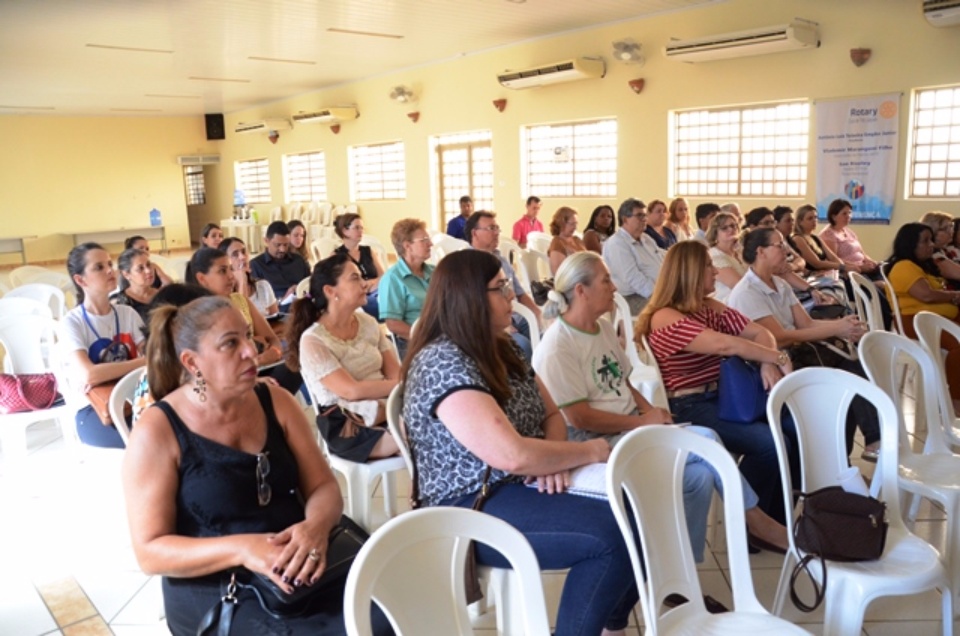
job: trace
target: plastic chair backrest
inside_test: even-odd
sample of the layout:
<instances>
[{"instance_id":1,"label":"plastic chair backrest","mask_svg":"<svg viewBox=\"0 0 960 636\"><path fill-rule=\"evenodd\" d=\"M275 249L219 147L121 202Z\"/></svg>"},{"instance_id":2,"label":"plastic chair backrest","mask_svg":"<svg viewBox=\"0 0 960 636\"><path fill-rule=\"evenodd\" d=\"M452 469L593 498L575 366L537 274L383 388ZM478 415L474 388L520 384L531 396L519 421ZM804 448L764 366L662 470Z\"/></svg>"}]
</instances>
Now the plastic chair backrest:
<instances>
[{"instance_id":1,"label":"plastic chair backrest","mask_svg":"<svg viewBox=\"0 0 960 636\"><path fill-rule=\"evenodd\" d=\"M948 413L952 413L952 407L949 403L949 394L935 358L920 344L901 335L888 332L870 332L862 338L858 349L861 361L870 380L892 399L899 413L899 432L898 436L900 457L914 454L903 415L905 406L900 385L906 367L914 367L916 375L915 383L917 413L923 413L927 426L927 436L926 447L934 452L950 454L949 446L944 436L944 423L954 421L945 419Z\"/></svg>"},{"instance_id":2,"label":"plastic chair backrest","mask_svg":"<svg viewBox=\"0 0 960 636\"><path fill-rule=\"evenodd\" d=\"M5 362L6 370L11 373L45 373L51 371L51 366L44 358L43 351L52 351L56 345L56 322L50 318L27 314L5 315L0 318L0 342L6 354Z\"/></svg>"},{"instance_id":3,"label":"plastic chair backrest","mask_svg":"<svg viewBox=\"0 0 960 636\"><path fill-rule=\"evenodd\" d=\"M45 274L52 273L49 269L43 267L30 265L23 265L12 270L9 274L9 279L11 286L16 287L32 282L38 276Z\"/></svg>"},{"instance_id":4,"label":"plastic chair backrest","mask_svg":"<svg viewBox=\"0 0 960 636\"><path fill-rule=\"evenodd\" d=\"M431 257L438 263L446 254L471 247L467 242L450 236L445 234L436 234L431 239L433 246L432 245Z\"/></svg>"},{"instance_id":5,"label":"plastic chair backrest","mask_svg":"<svg viewBox=\"0 0 960 636\"><path fill-rule=\"evenodd\" d=\"M501 236L499 239L499 243L498 248L502 255L516 268L519 264L519 260L523 251L520 247L518 243L511 238Z\"/></svg>"},{"instance_id":6,"label":"plastic chair backrest","mask_svg":"<svg viewBox=\"0 0 960 636\"><path fill-rule=\"evenodd\" d=\"M299 219L301 218L303 211L303 204L298 202L292 202L288 204L288 216L290 220Z\"/></svg>"},{"instance_id":7,"label":"plastic chair backrest","mask_svg":"<svg viewBox=\"0 0 960 636\"><path fill-rule=\"evenodd\" d=\"M281 221L283 220L283 208L280 206L274 206L270 211L269 218L270 222Z\"/></svg>"},{"instance_id":8,"label":"plastic chair backrest","mask_svg":"<svg viewBox=\"0 0 960 636\"><path fill-rule=\"evenodd\" d=\"M951 400L944 367L944 358L940 348L941 336L945 332L960 342L960 326L952 321L931 312L923 311L917 314L914 319L914 327L922 345L927 352L935 360L937 375L939 379L939 391L934 391L939 401L945 437L953 445L960 445L960 438L956 434L952 423L956 421L956 413Z\"/></svg>"},{"instance_id":9,"label":"plastic chair backrest","mask_svg":"<svg viewBox=\"0 0 960 636\"><path fill-rule=\"evenodd\" d=\"M114 387L109 398L108 407L112 420L126 447L128 443L131 427L127 424L124 414L124 405L128 403L133 404L134 393L140 382L145 369L135 369L121 378Z\"/></svg>"},{"instance_id":10,"label":"plastic chair backrest","mask_svg":"<svg viewBox=\"0 0 960 636\"><path fill-rule=\"evenodd\" d=\"M308 276L300 281L297 286L295 291L295 295L297 299L303 298L309 293L310 285L310 277Z\"/></svg>"},{"instance_id":11,"label":"plastic chair backrest","mask_svg":"<svg viewBox=\"0 0 960 636\"><path fill-rule=\"evenodd\" d=\"M65 296L62 290L52 285L41 283L30 283L16 287L6 294L5 298L29 298L48 305L54 318L58 319L63 317L66 310L66 301Z\"/></svg>"},{"instance_id":12,"label":"plastic chair backrest","mask_svg":"<svg viewBox=\"0 0 960 636\"><path fill-rule=\"evenodd\" d=\"M545 253L532 249L527 249L521 256L521 266L526 268L527 276L530 281L540 281L552 277L549 264L549 259Z\"/></svg>"},{"instance_id":13,"label":"plastic chair backrest","mask_svg":"<svg viewBox=\"0 0 960 636\"><path fill-rule=\"evenodd\" d=\"M369 246L371 249L377 256L381 265L385 269L389 267L388 254L386 248L382 242L374 236L370 235L364 235L359 244Z\"/></svg>"},{"instance_id":14,"label":"plastic chair backrest","mask_svg":"<svg viewBox=\"0 0 960 636\"><path fill-rule=\"evenodd\" d=\"M619 441L609 459L606 477L606 484L609 501L626 542L640 591L645 624L656 634L661 621L660 607L668 594L679 593L692 601L670 611L672 617L681 618L696 614L706 615L698 575L686 526L683 493L683 475L688 454L693 453L713 467L719 475L723 485L725 526L735 611L767 613L757 600L750 571L740 476L735 462L723 446L707 438L674 426L652 425L635 429ZM635 544L631 521L631 509L640 537L640 548Z\"/></svg>"},{"instance_id":15,"label":"plastic chair backrest","mask_svg":"<svg viewBox=\"0 0 960 636\"><path fill-rule=\"evenodd\" d=\"M654 355L645 334L640 337L641 343L635 346L641 363L652 370L655 375L655 387L651 396L645 396L651 404L651 405L669 410L669 404L659 365Z\"/></svg>"},{"instance_id":16,"label":"plastic chair backrest","mask_svg":"<svg viewBox=\"0 0 960 636\"><path fill-rule=\"evenodd\" d=\"M885 269L888 264L882 263L879 268L885 286L886 292L896 323L898 333L905 335L904 327L897 294L890 282L887 276Z\"/></svg>"},{"instance_id":17,"label":"plastic chair backrest","mask_svg":"<svg viewBox=\"0 0 960 636\"><path fill-rule=\"evenodd\" d=\"M526 249L532 249L546 254L553 237L548 233L536 231L532 231L527 234L527 242Z\"/></svg>"},{"instance_id":18,"label":"plastic chair backrest","mask_svg":"<svg viewBox=\"0 0 960 636\"><path fill-rule=\"evenodd\" d=\"M884 330L882 312L878 294L883 292L876 287L869 279L856 272L850 272L849 275L852 285L857 312L861 320L866 323L871 331Z\"/></svg>"},{"instance_id":19,"label":"plastic chair backrest","mask_svg":"<svg viewBox=\"0 0 960 636\"><path fill-rule=\"evenodd\" d=\"M410 450L405 428L401 420L402 415L404 384L399 382L394 388L389 395L386 406L386 413L388 428L392 436L397 444L401 455L405 462L410 478L413 479L414 474L412 456Z\"/></svg>"},{"instance_id":20,"label":"plastic chair backrest","mask_svg":"<svg viewBox=\"0 0 960 636\"><path fill-rule=\"evenodd\" d=\"M53 314L49 305L43 302L27 297L3 296L0 300L0 317L6 317L18 315L27 315L40 316L53 319Z\"/></svg>"},{"instance_id":21,"label":"plastic chair backrest","mask_svg":"<svg viewBox=\"0 0 960 636\"><path fill-rule=\"evenodd\" d=\"M532 310L515 300L512 303L513 311L523 317L527 322L529 326L531 346L535 350L538 346L541 339L540 329L536 318Z\"/></svg>"},{"instance_id":22,"label":"plastic chair backrest","mask_svg":"<svg viewBox=\"0 0 960 636\"><path fill-rule=\"evenodd\" d=\"M320 206L319 208L320 214L319 223L324 226L330 226L333 220L332 216L333 206L330 202L320 202Z\"/></svg>"},{"instance_id":23,"label":"plastic chair backrest","mask_svg":"<svg viewBox=\"0 0 960 636\"><path fill-rule=\"evenodd\" d=\"M859 395L875 407L879 414L882 441L899 437L899 417L894 403L882 388L848 372L837 369L817 367L795 371L779 381L771 391L767 405L767 416L777 449L784 500L787 508L786 523L789 540L793 546L794 506L793 488L809 493L826 487L839 485L841 472L850 467L845 439L846 419L851 400ZM884 499L891 514L887 515L890 530L905 530L901 514L898 483L898 449L896 444L881 443L880 457L874 479L880 479ZM801 467L801 484L793 486L781 423L781 410L784 405L788 407L795 423ZM862 341L890 335L884 332L869 332Z\"/></svg>"},{"instance_id":24,"label":"plastic chair backrest","mask_svg":"<svg viewBox=\"0 0 960 636\"><path fill-rule=\"evenodd\" d=\"M485 513L453 507L434 507L409 512L390 520L367 541L350 570L344 596L344 610L347 633L352 636L371 635L370 612L374 599L394 624L397 634L464 634L473 632L465 602L462 545L469 540L484 544L501 553L510 564L521 583L516 587L521 597L523 633L535 636L548 635L550 630L537 558L524 536L506 522Z\"/></svg>"}]
</instances>

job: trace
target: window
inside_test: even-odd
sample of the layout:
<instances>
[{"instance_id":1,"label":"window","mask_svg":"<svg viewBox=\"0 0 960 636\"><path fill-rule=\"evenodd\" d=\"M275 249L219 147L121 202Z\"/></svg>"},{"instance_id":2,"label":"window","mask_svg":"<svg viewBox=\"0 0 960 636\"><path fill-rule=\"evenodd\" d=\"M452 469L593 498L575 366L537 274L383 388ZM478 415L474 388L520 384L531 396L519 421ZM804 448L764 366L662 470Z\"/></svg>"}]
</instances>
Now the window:
<instances>
[{"instance_id":1,"label":"window","mask_svg":"<svg viewBox=\"0 0 960 636\"><path fill-rule=\"evenodd\" d=\"M526 196L533 195L544 197L616 197L617 173L617 122L614 118L601 120L525 127L523 132L526 169Z\"/></svg>"},{"instance_id":2,"label":"window","mask_svg":"<svg viewBox=\"0 0 960 636\"><path fill-rule=\"evenodd\" d=\"M375 200L402 199L406 198L405 183L405 158L403 141L381 144L351 147L349 153L351 176L351 192L353 200Z\"/></svg>"},{"instance_id":3,"label":"window","mask_svg":"<svg viewBox=\"0 0 960 636\"><path fill-rule=\"evenodd\" d=\"M316 152L288 155L284 156L284 162L286 185L286 200L296 202L327 201L325 154L321 150Z\"/></svg>"},{"instance_id":4,"label":"window","mask_svg":"<svg viewBox=\"0 0 960 636\"><path fill-rule=\"evenodd\" d=\"M466 194L474 200L474 210L493 209L493 196L492 135L489 130L440 136L433 139L439 171L439 188L444 227L448 221L460 214L459 199Z\"/></svg>"},{"instance_id":5,"label":"window","mask_svg":"<svg viewBox=\"0 0 960 636\"><path fill-rule=\"evenodd\" d=\"M203 167L198 165L192 166L184 166L184 175L187 205L202 205L206 203L205 196L205 187Z\"/></svg>"},{"instance_id":6,"label":"window","mask_svg":"<svg viewBox=\"0 0 960 636\"><path fill-rule=\"evenodd\" d=\"M960 86L916 91L913 118L911 126L910 162L908 181L909 196L921 198L935 198L960 197Z\"/></svg>"},{"instance_id":7,"label":"window","mask_svg":"<svg viewBox=\"0 0 960 636\"><path fill-rule=\"evenodd\" d=\"M246 204L267 203L272 201L270 186L269 160L264 158L254 160L240 161L235 163L235 173L237 188L243 192Z\"/></svg>"},{"instance_id":8,"label":"window","mask_svg":"<svg viewBox=\"0 0 960 636\"><path fill-rule=\"evenodd\" d=\"M677 112L672 115L672 188L674 196L738 195L743 196L785 196L802 197L806 195L809 137L809 102L796 102L781 104Z\"/></svg>"}]
</instances>

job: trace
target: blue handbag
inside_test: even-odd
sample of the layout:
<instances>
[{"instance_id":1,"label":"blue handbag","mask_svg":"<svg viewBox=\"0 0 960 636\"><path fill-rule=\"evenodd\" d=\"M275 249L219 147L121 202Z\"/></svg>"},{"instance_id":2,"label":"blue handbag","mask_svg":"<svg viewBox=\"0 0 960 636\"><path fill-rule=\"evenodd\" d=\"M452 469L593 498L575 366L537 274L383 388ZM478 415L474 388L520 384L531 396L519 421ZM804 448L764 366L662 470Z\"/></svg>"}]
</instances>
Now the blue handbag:
<instances>
[{"instance_id":1,"label":"blue handbag","mask_svg":"<svg viewBox=\"0 0 960 636\"><path fill-rule=\"evenodd\" d=\"M721 361L718 388L719 418L725 421L748 424L766 420L766 406L768 394L763 385L759 364L746 361L736 355Z\"/></svg>"}]
</instances>

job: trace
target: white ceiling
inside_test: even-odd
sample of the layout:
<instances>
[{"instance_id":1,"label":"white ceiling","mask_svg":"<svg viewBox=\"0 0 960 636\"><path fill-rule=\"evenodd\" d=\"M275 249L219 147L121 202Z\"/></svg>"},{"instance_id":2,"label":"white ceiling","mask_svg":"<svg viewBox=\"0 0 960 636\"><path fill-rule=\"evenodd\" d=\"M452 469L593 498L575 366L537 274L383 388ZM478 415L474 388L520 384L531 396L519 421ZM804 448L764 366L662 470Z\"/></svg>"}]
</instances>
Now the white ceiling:
<instances>
[{"instance_id":1,"label":"white ceiling","mask_svg":"<svg viewBox=\"0 0 960 636\"><path fill-rule=\"evenodd\" d=\"M553 34L724 1L720 0L0 0L0 114L123 115L190 115L213 112L231 112L342 83ZM330 28L402 36L396 38L333 32Z\"/></svg>"}]
</instances>

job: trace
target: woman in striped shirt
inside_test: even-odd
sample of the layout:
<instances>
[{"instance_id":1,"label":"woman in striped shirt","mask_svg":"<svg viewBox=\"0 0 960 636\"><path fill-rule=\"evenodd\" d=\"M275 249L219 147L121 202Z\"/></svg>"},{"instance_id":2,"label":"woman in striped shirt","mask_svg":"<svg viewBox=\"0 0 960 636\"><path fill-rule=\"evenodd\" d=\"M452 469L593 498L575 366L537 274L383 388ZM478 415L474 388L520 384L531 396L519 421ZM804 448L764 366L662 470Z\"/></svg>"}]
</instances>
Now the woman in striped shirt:
<instances>
[{"instance_id":1,"label":"woman in striped shirt","mask_svg":"<svg viewBox=\"0 0 960 636\"><path fill-rule=\"evenodd\" d=\"M661 371L674 421L688 421L714 430L731 453L742 456L740 471L758 494L760 509L782 523L784 518L777 453L769 427L764 420L750 425L724 421L719 418L717 385L720 363L724 357L736 355L761 364L761 375L768 390L785 374L792 370L788 355L776 349L776 342L770 332L736 311L709 297L713 291L717 274L705 245L694 240L674 245L667 253L652 296L639 317L637 333L646 335ZM794 482L799 483L799 462L792 420L786 417L783 423Z\"/></svg>"}]
</instances>

